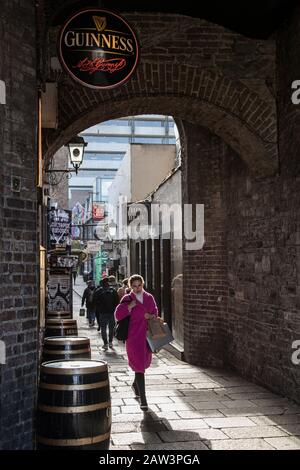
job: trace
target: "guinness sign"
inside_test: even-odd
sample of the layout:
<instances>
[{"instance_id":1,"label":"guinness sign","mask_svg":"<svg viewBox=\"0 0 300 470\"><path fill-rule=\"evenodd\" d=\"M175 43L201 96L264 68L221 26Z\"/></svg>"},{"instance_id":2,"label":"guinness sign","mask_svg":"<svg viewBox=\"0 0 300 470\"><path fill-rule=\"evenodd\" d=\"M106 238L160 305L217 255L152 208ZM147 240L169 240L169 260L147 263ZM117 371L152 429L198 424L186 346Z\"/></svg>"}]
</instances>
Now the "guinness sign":
<instances>
[{"instance_id":1,"label":"guinness sign","mask_svg":"<svg viewBox=\"0 0 300 470\"><path fill-rule=\"evenodd\" d=\"M138 59L138 45L136 37L133 31L126 21L117 14L108 10L98 9L85 9L73 15L62 28L59 38L59 56L63 66L73 79L85 86L95 89L108 89L122 85L132 74L136 67Z\"/></svg>"}]
</instances>

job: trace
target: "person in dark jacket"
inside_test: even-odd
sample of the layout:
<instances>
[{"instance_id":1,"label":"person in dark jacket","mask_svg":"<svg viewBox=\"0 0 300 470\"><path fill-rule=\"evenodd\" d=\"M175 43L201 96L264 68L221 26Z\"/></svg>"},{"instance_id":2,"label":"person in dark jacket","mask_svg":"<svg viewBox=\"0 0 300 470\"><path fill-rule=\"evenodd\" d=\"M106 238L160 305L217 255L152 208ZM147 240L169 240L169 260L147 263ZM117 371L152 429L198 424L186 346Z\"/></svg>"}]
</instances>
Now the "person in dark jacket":
<instances>
[{"instance_id":1,"label":"person in dark jacket","mask_svg":"<svg viewBox=\"0 0 300 470\"><path fill-rule=\"evenodd\" d=\"M83 307L85 302L86 306L87 312L87 317L89 321L89 326L93 328L95 321L95 307L93 298L93 294L95 289L94 281L90 280L87 282L87 286L83 294L81 304L82 308Z\"/></svg>"},{"instance_id":2,"label":"person in dark jacket","mask_svg":"<svg viewBox=\"0 0 300 470\"><path fill-rule=\"evenodd\" d=\"M96 311L97 319L100 325L101 333L103 344L102 348L105 352L108 348L108 346L113 349L113 340L114 328L115 324L114 313L115 309L119 302L119 297L117 293L116 289L110 286L107 278L105 278L101 281L102 287L96 289L94 297L94 303ZM108 326L109 333L108 340L107 337L107 328Z\"/></svg>"}]
</instances>

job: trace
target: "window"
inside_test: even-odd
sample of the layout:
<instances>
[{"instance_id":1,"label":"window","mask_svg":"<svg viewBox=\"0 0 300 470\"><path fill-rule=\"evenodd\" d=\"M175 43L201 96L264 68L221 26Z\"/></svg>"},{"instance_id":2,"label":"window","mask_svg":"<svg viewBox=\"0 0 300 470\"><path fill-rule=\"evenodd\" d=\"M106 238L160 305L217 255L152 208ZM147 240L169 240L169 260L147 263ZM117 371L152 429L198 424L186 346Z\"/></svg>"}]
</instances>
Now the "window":
<instances>
[{"instance_id":1,"label":"window","mask_svg":"<svg viewBox=\"0 0 300 470\"><path fill-rule=\"evenodd\" d=\"M161 144L163 143L163 139L161 138L142 137L136 137L133 139L133 143L142 143L157 144Z\"/></svg>"},{"instance_id":2,"label":"window","mask_svg":"<svg viewBox=\"0 0 300 470\"><path fill-rule=\"evenodd\" d=\"M108 190L110 186L111 185L113 180L109 180L103 179L101 181L101 190L102 196L108 196Z\"/></svg>"},{"instance_id":3,"label":"window","mask_svg":"<svg viewBox=\"0 0 300 470\"><path fill-rule=\"evenodd\" d=\"M135 128L138 127L164 127L165 121L161 121L143 120L135 120Z\"/></svg>"},{"instance_id":4,"label":"window","mask_svg":"<svg viewBox=\"0 0 300 470\"><path fill-rule=\"evenodd\" d=\"M109 169L110 170L94 169L79 169L78 176L79 177L103 177L112 178L114 177L117 170L113 170Z\"/></svg>"},{"instance_id":5,"label":"window","mask_svg":"<svg viewBox=\"0 0 300 470\"><path fill-rule=\"evenodd\" d=\"M84 160L95 161L122 161L123 157L124 157L124 153L110 153L90 152L85 152L84 155Z\"/></svg>"}]
</instances>

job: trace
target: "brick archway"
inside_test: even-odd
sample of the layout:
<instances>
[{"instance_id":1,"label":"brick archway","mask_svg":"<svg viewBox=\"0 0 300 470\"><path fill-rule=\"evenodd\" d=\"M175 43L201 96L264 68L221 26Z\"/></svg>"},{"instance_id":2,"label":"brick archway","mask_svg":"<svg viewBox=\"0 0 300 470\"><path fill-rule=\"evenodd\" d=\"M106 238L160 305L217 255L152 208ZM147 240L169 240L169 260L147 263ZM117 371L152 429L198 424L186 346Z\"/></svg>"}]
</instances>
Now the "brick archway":
<instances>
[{"instance_id":1,"label":"brick archway","mask_svg":"<svg viewBox=\"0 0 300 470\"><path fill-rule=\"evenodd\" d=\"M274 174L277 168L276 120L272 107L239 81L232 81L222 75L200 71L194 67L176 67L170 64L164 68L163 76L159 80L154 78L159 64L142 64L139 67L136 77L122 88L112 91L98 92L74 85L68 81L59 86L59 115L60 127L57 132L45 134L45 159L49 158L75 134L99 122L124 116L156 113L172 115L176 119L182 119L191 123L201 125L217 135L236 151L247 164L253 174L260 176Z\"/></svg>"}]
</instances>

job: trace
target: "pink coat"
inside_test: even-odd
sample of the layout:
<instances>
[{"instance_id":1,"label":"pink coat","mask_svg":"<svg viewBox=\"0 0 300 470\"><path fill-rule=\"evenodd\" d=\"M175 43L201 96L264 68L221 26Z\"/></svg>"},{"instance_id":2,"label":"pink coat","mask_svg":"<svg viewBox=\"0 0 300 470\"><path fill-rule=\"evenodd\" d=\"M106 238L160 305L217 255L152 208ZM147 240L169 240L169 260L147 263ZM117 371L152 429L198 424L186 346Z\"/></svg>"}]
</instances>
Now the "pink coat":
<instances>
[{"instance_id":1,"label":"pink coat","mask_svg":"<svg viewBox=\"0 0 300 470\"><path fill-rule=\"evenodd\" d=\"M158 311L157 306L153 296L150 293L143 291L143 303L139 302L133 292L124 296L115 311L115 316L116 320L120 320L129 315L131 316L129 323L128 338L126 342L126 348L129 365L133 371L144 373L146 369L151 365L152 355L146 339L147 327L147 321L144 317L146 312L158 316ZM136 306L132 308L131 313L129 313L128 306L130 302L130 298L136 301Z\"/></svg>"}]
</instances>

